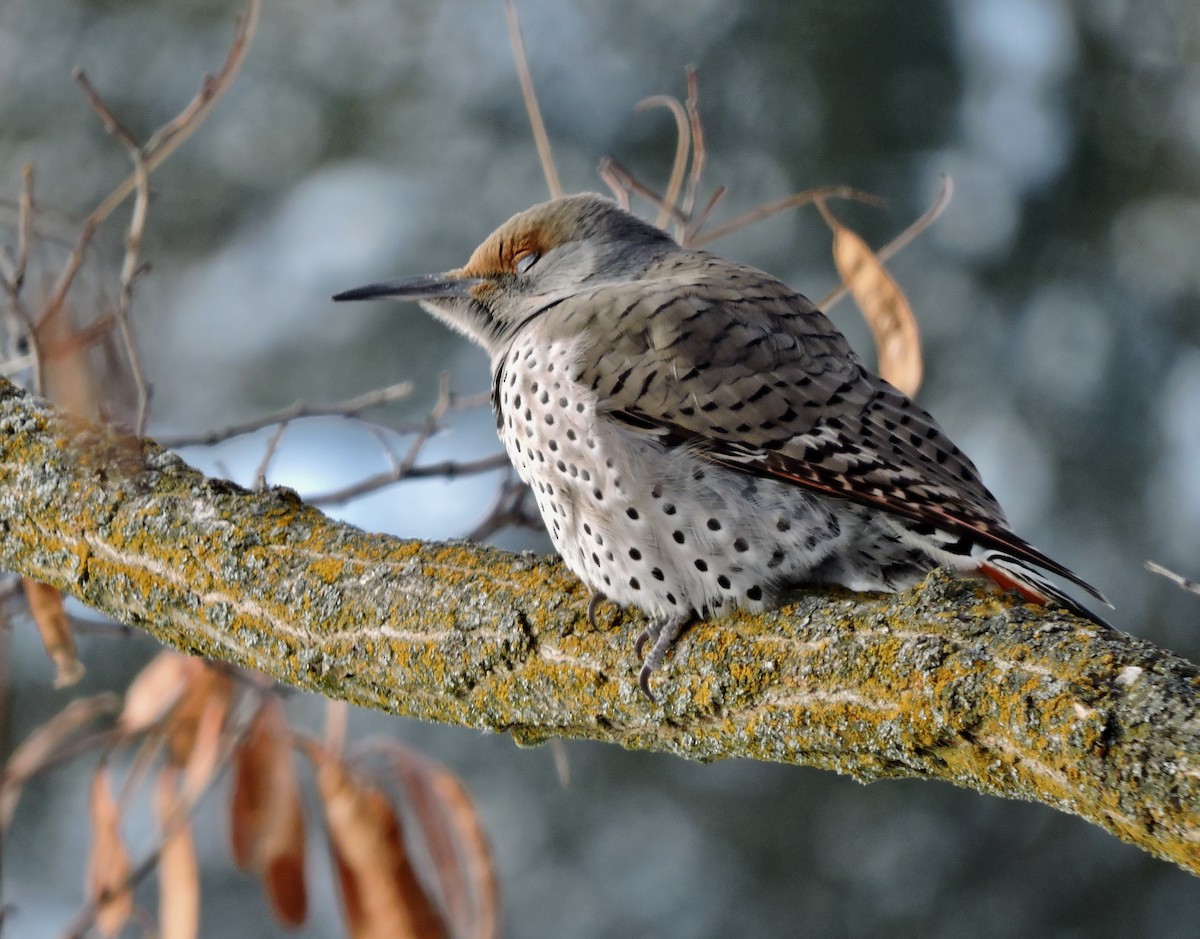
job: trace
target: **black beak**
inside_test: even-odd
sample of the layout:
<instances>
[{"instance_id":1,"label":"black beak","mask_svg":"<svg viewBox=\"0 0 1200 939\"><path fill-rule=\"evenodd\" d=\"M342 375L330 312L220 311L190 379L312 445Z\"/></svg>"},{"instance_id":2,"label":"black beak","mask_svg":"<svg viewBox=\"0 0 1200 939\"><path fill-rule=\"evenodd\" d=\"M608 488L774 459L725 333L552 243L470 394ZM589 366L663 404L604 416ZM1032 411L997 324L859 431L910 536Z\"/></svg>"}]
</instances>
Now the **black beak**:
<instances>
[{"instance_id":1,"label":"black beak","mask_svg":"<svg viewBox=\"0 0 1200 939\"><path fill-rule=\"evenodd\" d=\"M459 277L452 272L447 274L430 274L364 286L344 291L333 296L333 301L348 301L381 298L404 300L443 299L471 299L470 290L480 282L479 278Z\"/></svg>"}]
</instances>

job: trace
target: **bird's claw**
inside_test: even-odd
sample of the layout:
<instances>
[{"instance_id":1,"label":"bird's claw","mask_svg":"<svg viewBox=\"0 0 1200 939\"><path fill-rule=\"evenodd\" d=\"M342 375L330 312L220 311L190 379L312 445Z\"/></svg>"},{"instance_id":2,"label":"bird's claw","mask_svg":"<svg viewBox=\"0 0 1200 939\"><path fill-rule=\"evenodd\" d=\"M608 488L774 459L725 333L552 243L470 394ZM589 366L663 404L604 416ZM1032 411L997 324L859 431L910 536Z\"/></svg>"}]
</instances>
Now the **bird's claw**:
<instances>
[{"instance_id":1,"label":"bird's claw","mask_svg":"<svg viewBox=\"0 0 1200 939\"><path fill-rule=\"evenodd\" d=\"M608 599L601 591L593 591L590 597L587 608L587 619L590 626L594 629L599 629L599 625L597 619L597 613L600 603Z\"/></svg>"},{"instance_id":2,"label":"bird's claw","mask_svg":"<svg viewBox=\"0 0 1200 939\"><path fill-rule=\"evenodd\" d=\"M660 667L672 645L682 632L689 621L689 616L675 619L652 620L648 627L638 636L635 645L635 653L640 659L647 643L652 642L639 673L638 684L642 691L652 702L656 701L649 685L651 675Z\"/></svg>"}]
</instances>

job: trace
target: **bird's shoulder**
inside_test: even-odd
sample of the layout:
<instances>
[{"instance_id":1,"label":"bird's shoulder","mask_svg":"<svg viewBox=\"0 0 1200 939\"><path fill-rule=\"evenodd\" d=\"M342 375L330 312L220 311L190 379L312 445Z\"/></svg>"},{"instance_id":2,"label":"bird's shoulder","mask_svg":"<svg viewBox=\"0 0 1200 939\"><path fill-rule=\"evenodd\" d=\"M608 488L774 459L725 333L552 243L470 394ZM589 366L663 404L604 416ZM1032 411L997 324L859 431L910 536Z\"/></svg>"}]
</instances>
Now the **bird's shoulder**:
<instances>
[{"instance_id":1,"label":"bird's shoulder","mask_svg":"<svg viewBox=\"0 0 1200 939\"><path fill-rule=\"evenodd\" d=\"M808 299L769 274L701 252L681 252L661 260L636 279L582 284L575 294L560 303L536 325L547 339L582 338L584 371L622 370L623 359L650 369L669 368L683 376L694 366L770 371L793 365L804 367L810 374L837 363L858 362L857 356L834 325Z\"/></svg>"}]
</instances>

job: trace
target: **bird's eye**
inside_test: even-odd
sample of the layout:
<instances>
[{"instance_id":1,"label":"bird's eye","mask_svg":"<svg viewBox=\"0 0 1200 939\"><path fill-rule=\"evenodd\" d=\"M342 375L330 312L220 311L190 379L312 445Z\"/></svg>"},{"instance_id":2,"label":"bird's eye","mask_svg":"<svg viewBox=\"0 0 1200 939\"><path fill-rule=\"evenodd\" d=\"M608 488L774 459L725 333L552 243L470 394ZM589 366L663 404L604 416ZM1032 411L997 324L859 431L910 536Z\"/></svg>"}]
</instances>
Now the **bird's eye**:
<instances>
[{"instance_id":1,"label":"bird's eye","mask_svg":"<svg viewBox=\"0 0 1200 939\"><path fill-rule=\"evenodd\" d=\"M540 257L539 253L531 251L521 256L516 262L515 268L518 273L523 274L527 272Z\"/></svg>"}]
</instances>

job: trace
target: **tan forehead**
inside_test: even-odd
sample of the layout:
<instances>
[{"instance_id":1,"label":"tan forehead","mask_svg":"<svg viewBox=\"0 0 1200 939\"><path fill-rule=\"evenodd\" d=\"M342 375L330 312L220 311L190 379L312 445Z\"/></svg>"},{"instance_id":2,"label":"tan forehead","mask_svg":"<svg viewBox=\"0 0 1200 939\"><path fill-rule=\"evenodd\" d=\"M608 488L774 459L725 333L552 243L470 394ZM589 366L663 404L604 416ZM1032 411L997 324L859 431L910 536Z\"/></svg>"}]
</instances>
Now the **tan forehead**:
<instances>
[{"instance_id":1,"label":"tan forehead","mask_svg":"<svg viewBox=\"0 0 1200 939\"><path fill-rule=\"evenodd\" d=\"M552 214L523 213L511 219L490 235L475 249L467 263L461 270L464 276L479 277L514 272L519 259L530 253L544 253L567 240L568 233L563 219Z\"/></svg>"}]
</instances>

